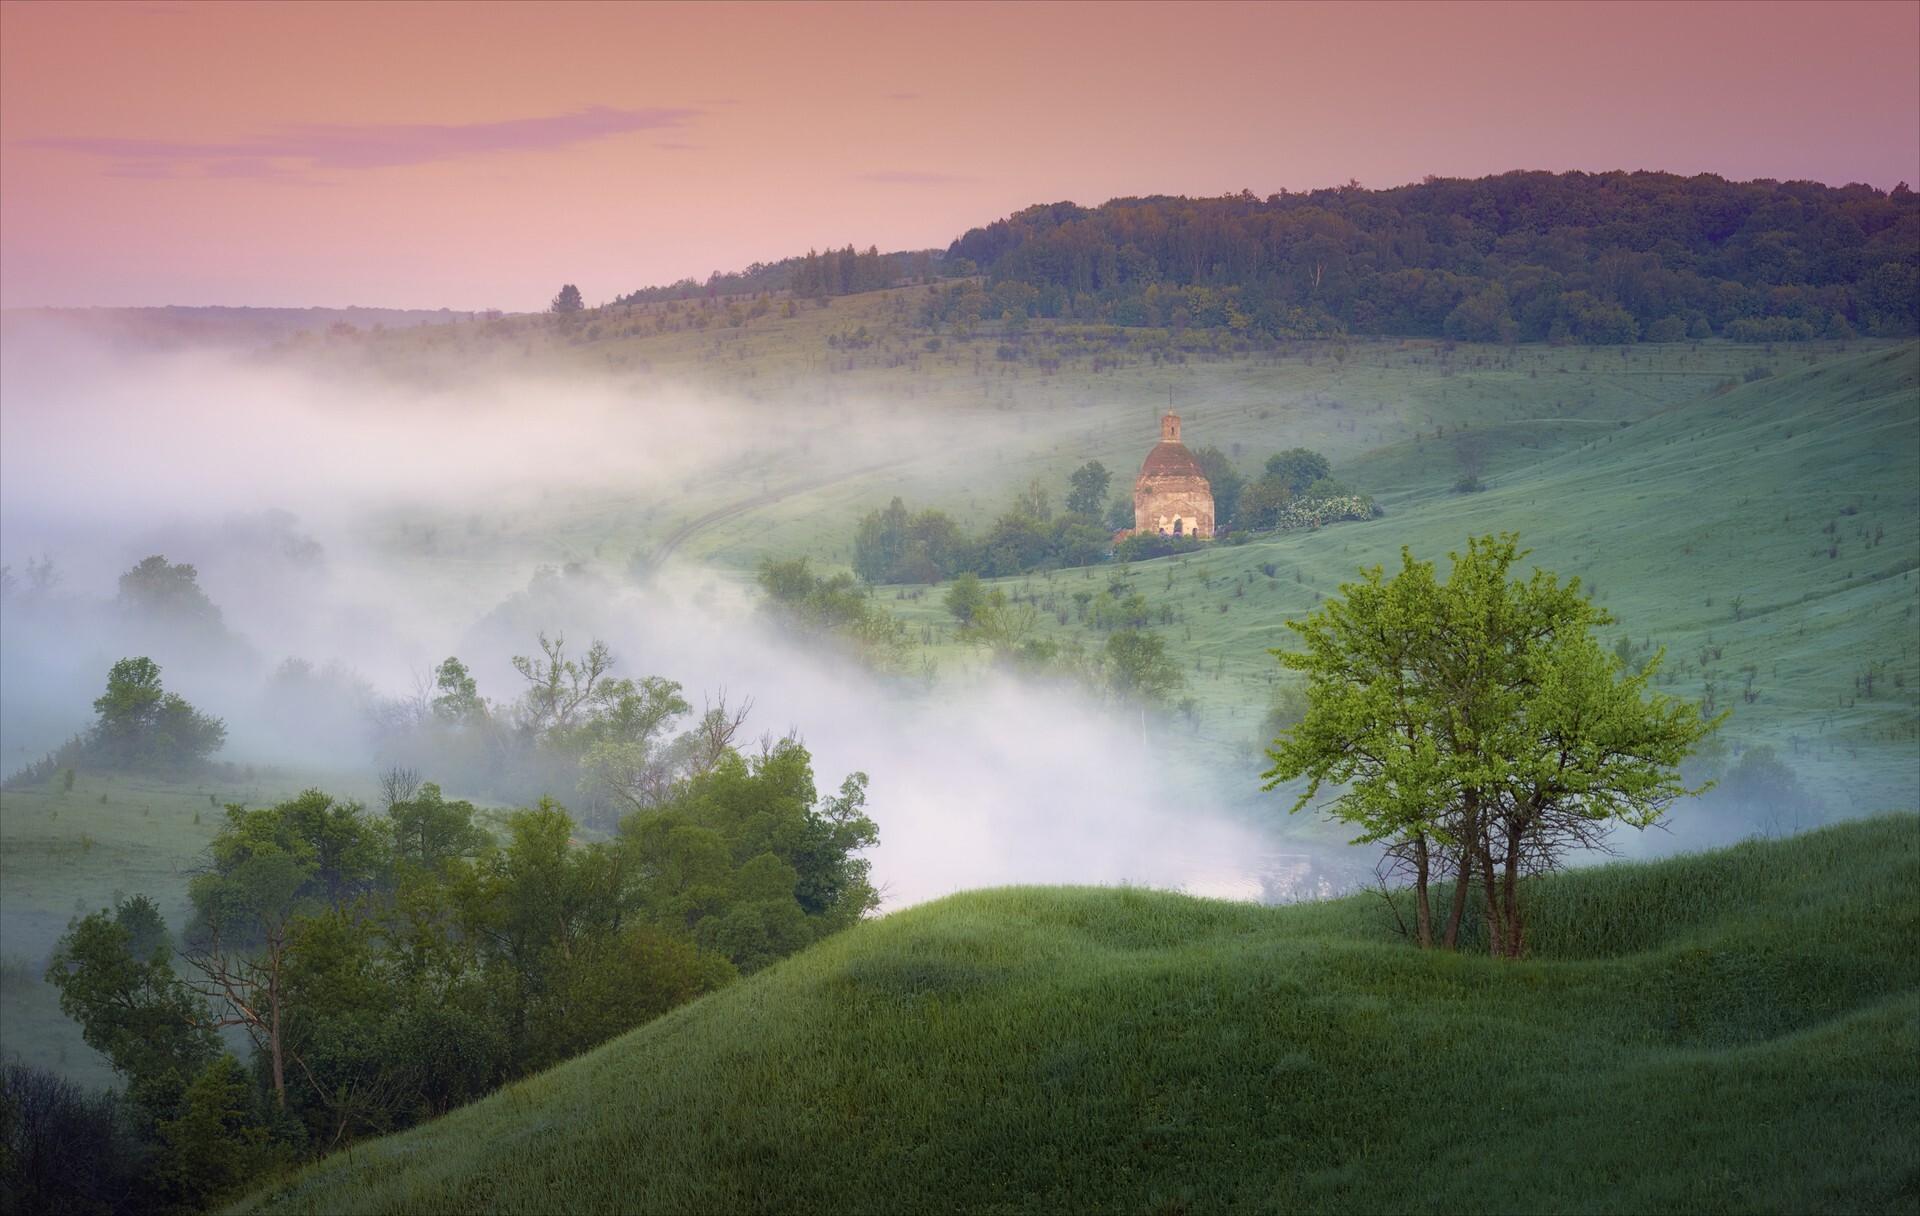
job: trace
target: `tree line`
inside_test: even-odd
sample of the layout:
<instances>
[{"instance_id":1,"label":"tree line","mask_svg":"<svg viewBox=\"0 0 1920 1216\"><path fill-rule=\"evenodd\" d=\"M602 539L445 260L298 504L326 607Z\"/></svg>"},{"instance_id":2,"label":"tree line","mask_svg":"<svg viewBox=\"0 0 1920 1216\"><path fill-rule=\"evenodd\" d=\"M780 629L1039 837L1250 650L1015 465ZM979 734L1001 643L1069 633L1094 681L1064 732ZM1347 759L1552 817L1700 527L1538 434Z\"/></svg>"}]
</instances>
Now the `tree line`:
<instances>
[{"instance_id":1,"label":"tree line","mask_svg":"<svg viewBox=\"0 0 1920 1216\"><path fill-rule=\"evenodd\" d=\"M1597 343L1672 341L1716 335L1748 341L1910 334L1920 327L1920 197L1903 184L1889 193L1858 184L1835 187L1808 182L1730 182L1712 175L1517 172L1479 179L1437 179L1381 191L1349 186L1295 194L1119 199L1091 209L1067 203L1034 206L961 236L946 252L949 265L975 264L986 274L984 319L1033 316L1174 329L1217 329L1273 340L1344 332L1491 341L1576 340Z\"/></svg>"},{"instance_id":2,"label":"tree line","mask_svg":"<svg viewBox=\"0 0 1920 1216\"><path fill-rule=\"evenodd\" d=\"M861 253L850 244L841 249L811 250L805 255L752 264L740 271L725 273L715 270L704 282L689 277L669 285L641 288L616 298L614 305L635 305L735 295L787 291L798 297L814 299L885 289L904 281L924 280L943 272L941 250L924 250L882 253L873 245Z\"/></svg>"}]
</instances>

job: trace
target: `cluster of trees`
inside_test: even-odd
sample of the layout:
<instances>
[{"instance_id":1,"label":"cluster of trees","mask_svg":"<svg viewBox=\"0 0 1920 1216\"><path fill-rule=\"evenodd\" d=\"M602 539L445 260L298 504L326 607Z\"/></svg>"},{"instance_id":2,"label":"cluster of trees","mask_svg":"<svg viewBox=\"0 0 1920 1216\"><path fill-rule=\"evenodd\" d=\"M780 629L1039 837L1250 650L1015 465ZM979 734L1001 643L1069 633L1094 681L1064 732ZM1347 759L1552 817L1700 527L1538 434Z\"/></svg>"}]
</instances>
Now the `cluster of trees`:
<instances>
[{"instance_id":1,"label":"cluster of trees","mask_svg":"<svg viewBox=\"0 0 1920 1216\"><path fill-rule=\"evenodd\" d=\"M1030 674L1065 679L1098 696L1164 709L1173 707L1186 688L1186 676L1168 652L1164 638L1149 627L1150 612L1143 597L1132 591L1123 574L1097 596L1086 599L1083 620L1107 634L1104 644L1091 650L1077 636L1064 642L1039 634L1040 616L1036 603L1010 599L1002 589L983 587L977 575L968 572L953 580L942 602L961 625L965 642L990 653L999 664Z\"/></svg>"},{"instance_id":2,"label":"cluster of trees","mask_svg":"<svg viewBox=\"0 0 1920 1216\"><path fill-rule=\"evenodd\" d=\"M969 573L988 578L1095 564L1114 553L1128 560L1141 560L1191 549L1197 541L1142 535L1112 543L1113 534L1134 526L1133 504L1122 497L1103 507L1113 474L1098 461L1089 461L1070 474L1063 512L1054 512L1047 490L1036 480L979 536L968 536L946 513L929 508L913 513L898 496L883 510L870 511L856 527L853 570L865 582L933 584ZM1214 496L1216 536L1239 530L1259 531L1373 516L1377 510L1370 499L1332 478L1328 459L1315 451L1298 447L1269 457L1259 478L1249 483L1223 450L1211 445L1194 453Z\"/></svg>"},{"instance_id":3,"label":"cluster of trees","mask_svg":"<svg viewBox=\"0 0 1920 1216\"><path fill-rule=\"evenodd\" d=\"M1603 847L1613 825L1652 826L1685 789L1678 766L1724 716L1708 719L1698 706L1651 691L1660 653L1636 669L1599 644L1593 632L1613 619L1581 594L1578 578L1562 584L1548 571L1509 581L1508 571L1521 557L1515 534L1471 539L1444 582L1403 549L1401 572L1389 580L1377 566L1310 618L1288 622L1305 649L1273 652L1284 666L1307 676L1305 714L1272 743L1266 789L1304 776L1309 784L1291 808L1298 812L1329 783L1343 788L1328 810L1362 831L1355 843L1384 843L1389 867L1412 880L1418 943L1457 947L1471 894L1478 888L1490 951L1498 957L1524 953L1523 879L1578 847ZM1436 932L1429 891L1434 882L1450 883L1445 920Z\"/></svg>"},{"instance_id":4,"label":"cluster of trees","mask_svg":"<svg viewBox=\"0 0 1920 1216\"><path fill-rule=\"evenodd\" d=\"M1091 650L1078 637L1062 642L1042 635L1039 596L1011 600L1003 589L985 587L978 572L964 571L952 580L942 602L960 625L964 641L990 653L997 662L1029 673L1071 681L1098 695L1165 708L1174 706L1185 687L1185 677L1160 636L1149 629L1151 614L1144 597L1134 592L1124 570L1102 592L1075 595L1083 620L1108 635L1102 645ZM783 561L763 558L757 580L767 597L766 608L782 626L805 636L830 637L852 644L864 660L881 669L898 667L905 656L904 624L871 599L871 591L844 572L822 577L813 573L805 557ZM1106 486L1102 476L1087 476L1076 483L1076 491L1096 502Z\"/></svg>"},{"instance_id":5,"label":"cluster of trees","mask_svg":"<svg viewBox=\"0 0 1920 1216\"><path fill-rule=\"evenodd\" d=\"M1224 519L1229 530L1269 531L1346 518L1368 518L1378 512L1371 499L1332 477L1330 462L1321 454L1310 449L1295 448L1274 455L1266 461L1260 476L1249 485L1229 466L1217 480L1209 473L1214 489L1217 522ZM1222 488L1226 490L1224 510L1222 506ZM1203 472L1209 461L1202 459Z\"/></svg>"},{"instance_id":6,"label":"cluster of trees","mask_svg":"<svg viewBox=\"0 0 1920 1216\"><path fill-rule=\"evenodd\" d=\"M1101 520L1101 504L1110 475L1098 462L1089 462L1073 475L1076 480L1065 511L1055 513L1048 494L1036 481L978 537L967 536L946 513L931 509L910 513L898 496L885 509L872 511L860 521L855 536L854 573L869 583L936 583L963 573L1002 577L1040 569L1089 565L1102 560L1111 548L1111 521ZM1125 526L1132 526L1132 510L1128 505Z\"/></svg>"},{"instance_id":7,"label":"cluster of trees","mask_svg":"<svg viewBox=\"0 0 1920 1216\"><path fill-rule=\"evenodd\" d=\"M47 972L66 1011L127 1082L123 1131L144 1161L126 1209L193 1208L218 1200L267 1169L422 1121L588 1048L852 924L878 904L861 852L878 838L864 808L865 776L854 773L831 798L818 796L807 750L789 738L747 755L723 744L690 776L627 815L613 838L582 844L571 816L553 801L488 816L404 770L388 770L384 816L313 790L268 809L229 806L203 872L190 883L195 919L178 954L151 901L138 895L73 922ZM254 1045L249 1064L222 1051L219 1028L241 1027Z\"/></svg>"},{"instance_id":8,"label":"cluster of trees","mask_svg":"<svg viewBox=\"0 0 1920 1216\"><path fill-rule=\"evenodd\" d=\"M548 795L566 796L591 830L612 831L627 812L656 807L665 795L706 772L732 746L750 707L729 707L724 698L706 707L687 729L675 736L672 728L693 712L679 683L653 676L631 679L616 675L617 658L603 641L593 640L582 654L569 653L565 636L539 633L536 654L511 656L511 665L522 681L518 697L500 700L483 697L470 667L455 655L435 667L430 684L409 699L386 703L377 747L381 764L456 775L461 786L503 801L529 803Z\"/></svg>"},{"instance_id":9,"label":"cluster of trees","mask_svg":"<svg viewBox=\"0 0 1920 1216\"><path fill-rule=\"evenodd\" d=\"M784 628L805 638L836 637L852 645L862 659L881 670L894 666L902 655L902 624L871 600L869 592L845 571L826 576L813 574L806 556L779 562L769 557L762 560L757 573L758 584L767 597L763 608Z\"/></svg>"},{"instance_id":10,"label":"cluster of trees","mask_svg":"<svg viewBox=\"0 0 1920 1216\"><path fill-rule=\"evenodd\" d=\"M945 320L1046 317L1181 330L1192 328L1274 339L1347 332L1500 341L1568 339L1604 344L1721 336L1753 341L1914 333L1920 326L1920 197L1903 184L1889 194L1858 183L1837 188L1809 182L1729 182L1711 175L1517 172L1475 180L1440 180L1385 190L1346 188L1259 197L1122 199L1091 209L1067 203L1035 206L962 236L948 248L948 263L974 262L987 278L977 291L937 302Z\"/></svg>"},{"instance_id":11,"label":"cluster of trees","mask_svg":"<svg viewBox=\"0 0 1920 1216\"><path fill-rule=\"evenodd\" d=\"M164 691L159 666L145 656L121 659L110 668L105 692L92 703L98 719L75 759L129 771L184 771L199 766L225 743L224 721L197 710L178 694Z\"/></svg>"},{"instance_id":12,"label":"cluster of trees","mask_svg":"<svg viewBox=\"0 0 1920 1216\"><path fill-rule=\"evenodd\" d=\"M118 578L116 605L130 615L187 629L196 629L210 635L224 635L225 629L222 612L198 585L196 567L189 563L170 563L163 555L149 555Z\"/></svg>"}]
</instances>

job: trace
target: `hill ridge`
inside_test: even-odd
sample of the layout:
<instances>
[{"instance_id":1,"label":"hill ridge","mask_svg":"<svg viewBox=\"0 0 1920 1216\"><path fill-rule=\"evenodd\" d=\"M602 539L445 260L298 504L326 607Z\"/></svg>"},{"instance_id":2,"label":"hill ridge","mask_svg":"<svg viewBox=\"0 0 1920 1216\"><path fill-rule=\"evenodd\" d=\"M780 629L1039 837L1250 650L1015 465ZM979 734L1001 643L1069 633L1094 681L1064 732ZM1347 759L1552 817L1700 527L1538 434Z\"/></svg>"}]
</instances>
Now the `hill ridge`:
<instances>
[{"instance_id":1,"label":"hill ridge","mask_svg":"<svg viewBox=\"0 0 1920 1216\"><path fill-rule=\"evenodd\" d=\"M483 1210L1216 1210L1655 1210L1909 1207L1920 1154L1898 1131L1920 1115L1920 964L1909 947L1920 920L1920 819L1902 814L1655 863L1620 863L1546 878L1535 912L1539 955L1516 964L1412 950L1397 941L1376 896L1266 909L1138 889L1010 888L962 893L874 921L430 1126L355 1148L245 1202L240 1211Z\"/></svg>"}]
</instances>

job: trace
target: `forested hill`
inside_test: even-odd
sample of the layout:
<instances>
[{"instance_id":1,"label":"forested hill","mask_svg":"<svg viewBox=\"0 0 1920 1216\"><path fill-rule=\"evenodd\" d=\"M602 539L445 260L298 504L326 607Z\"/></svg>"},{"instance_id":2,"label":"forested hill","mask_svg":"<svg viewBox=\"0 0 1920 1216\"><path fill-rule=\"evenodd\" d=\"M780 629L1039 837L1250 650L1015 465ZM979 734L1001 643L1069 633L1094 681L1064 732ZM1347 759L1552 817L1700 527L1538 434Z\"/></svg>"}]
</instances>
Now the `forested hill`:
<instances>
[{"instance_id":1,"label":"forested hill","mask_svg":"<svg viewBox=\"0 0 1920 1216\"><path fill-rule=\"evenodd\" d=\"M1644 172L1578 173L1514 172L1478 180L1440 179L1381 191L1349 186L1298 194L1118 199L1092 209L1068 203L1035 206L962 236L947 250L947 272L984 271L994 307L1013 312L1132 326L1226 328L1275 339L1344 332L1491 340L1671 341L1715 335L1752 341L1913 333L1920 324L1920 198L1903 183L1894 190Z\"/></svg>"}]
</instances>

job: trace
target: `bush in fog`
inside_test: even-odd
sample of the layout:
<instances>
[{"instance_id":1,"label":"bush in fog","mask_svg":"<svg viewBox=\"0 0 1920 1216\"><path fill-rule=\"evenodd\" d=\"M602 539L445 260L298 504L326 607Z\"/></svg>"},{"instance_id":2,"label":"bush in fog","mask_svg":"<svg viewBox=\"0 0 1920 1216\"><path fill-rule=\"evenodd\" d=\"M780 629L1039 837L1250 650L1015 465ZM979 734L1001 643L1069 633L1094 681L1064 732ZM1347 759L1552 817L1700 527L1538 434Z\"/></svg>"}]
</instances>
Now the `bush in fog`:
<instances>
[{"instance_id":1,"label":"bush in fog","mask_svg":"<svg viewBox=\"0 0 1920 1216\"><path fill-rule=\"evenodd\" d=\"M198 586L196 567L186 563L169 563L164 556L151 555L119 577L117 603L122 609L148 621L211 634L225 633L222 612Z\"/></svg>"},{"instance_id":2,"label":"bush in fog","mask_svg":"<svg viewBox=\"0 0 1920 1216\"><path fill-rule=\"evenodd\" d=\"M824 577L812 574L806 556L780 562L766 557L758 568L757 581L767 596L766 610L786 629L804 636L836 635L850 643L863 659L882 668L899 662L902 649L900 627L891 614L874 604L852 576L844 572Z\"/></svg>"}]
</instances>

